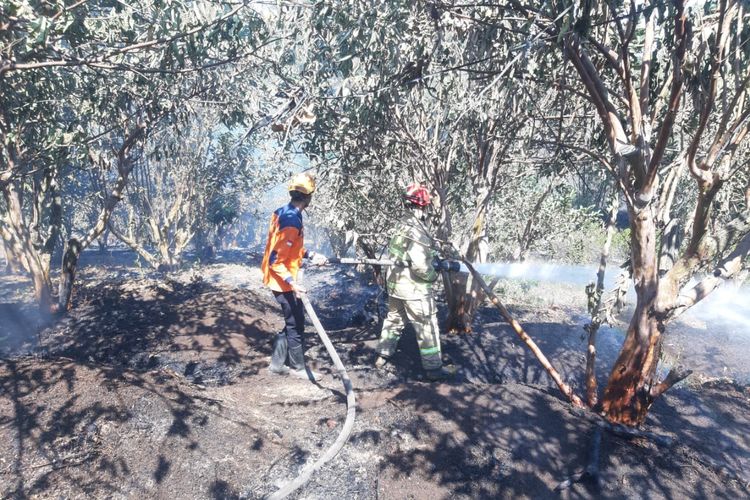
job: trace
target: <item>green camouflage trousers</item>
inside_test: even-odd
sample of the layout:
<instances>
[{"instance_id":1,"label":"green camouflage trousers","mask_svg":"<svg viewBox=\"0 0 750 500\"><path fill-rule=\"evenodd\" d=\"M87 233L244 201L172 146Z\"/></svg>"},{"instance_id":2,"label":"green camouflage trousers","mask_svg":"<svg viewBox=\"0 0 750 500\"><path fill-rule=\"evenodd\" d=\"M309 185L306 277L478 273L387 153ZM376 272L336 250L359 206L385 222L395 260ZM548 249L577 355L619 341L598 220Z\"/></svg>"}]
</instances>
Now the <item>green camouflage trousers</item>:
<instances>
[{"instance_id":1,"label":"green camouflage trousers","mask_svg":"<svg viewBox=\"0 0 750 500\"><path fill-rule=\"evenodd\" d=\"M405 300L389 296L389 310L382 327L378 349L378 354L384 357L390 357L394 354L406 320L412 323L416 333L423 368L427 371L442 368L440 340L434 299L429 296L423 299Z\"/></svg>"}]
</instances>

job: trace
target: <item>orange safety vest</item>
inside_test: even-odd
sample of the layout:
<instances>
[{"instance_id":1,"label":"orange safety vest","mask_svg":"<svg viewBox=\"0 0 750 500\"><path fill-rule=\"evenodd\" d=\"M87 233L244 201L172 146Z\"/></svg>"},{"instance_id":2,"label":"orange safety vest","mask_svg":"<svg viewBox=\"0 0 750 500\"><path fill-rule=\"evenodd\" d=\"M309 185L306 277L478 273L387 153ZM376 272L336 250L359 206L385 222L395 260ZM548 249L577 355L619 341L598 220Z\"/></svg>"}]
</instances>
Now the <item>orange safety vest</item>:
<instances>
[{"instance_id":1,"label":"orange safety vest","mask_svg":"<svg viewBox=\"0 0 750 500\"><path fill-rule=\"evenodd\" d=\"M302 215L300 210L290 203L275 210L270 221L267 241L261 268L263 275L263 282L272 290L280 292L292 291L291 282L296 279L297 274L306 251L303 245L304 241Z\"/></svg>"}]
</instances>

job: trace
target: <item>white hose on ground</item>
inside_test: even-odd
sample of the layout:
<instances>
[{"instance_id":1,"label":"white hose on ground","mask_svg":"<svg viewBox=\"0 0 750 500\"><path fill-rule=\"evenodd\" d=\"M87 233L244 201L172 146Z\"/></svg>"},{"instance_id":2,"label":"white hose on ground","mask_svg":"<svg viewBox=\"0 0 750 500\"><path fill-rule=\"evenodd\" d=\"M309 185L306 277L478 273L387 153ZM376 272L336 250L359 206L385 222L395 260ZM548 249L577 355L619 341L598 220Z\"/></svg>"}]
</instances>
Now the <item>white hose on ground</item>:
<instances>
[{"instance_id":1,"label":"white hose on ground","mask_svg":"<svg viewBox=\"0 0 750 500\"><path fill-rule=\"evenodd\" d=\"M348 439L354 426L355 416L355 397L351 381L341 360L318 318L309 300L305 294L301 294L300 296L308 315L331 357L338 372L342 379L347 399L347 415L343 426L337 438L324 454L316 462L306 464L297 477L268 497L271 500L283 499L308 482L312 474L337 455Z\"/></svg>"}]
</instances>

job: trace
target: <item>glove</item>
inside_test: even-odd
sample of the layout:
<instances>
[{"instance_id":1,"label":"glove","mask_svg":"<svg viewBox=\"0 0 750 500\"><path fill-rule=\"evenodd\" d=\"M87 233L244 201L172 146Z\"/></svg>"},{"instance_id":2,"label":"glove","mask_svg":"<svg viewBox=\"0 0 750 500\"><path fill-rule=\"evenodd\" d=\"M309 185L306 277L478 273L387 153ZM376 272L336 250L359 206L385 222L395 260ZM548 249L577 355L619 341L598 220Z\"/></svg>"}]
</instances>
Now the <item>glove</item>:
<instances>
[{"instance_id":1,"label":"glove","mask_svg":"<svg viewBox=\"0 0 750 500\"><path fill-rule=\"evenodd\" d=\"M311 261L311 264L315 266L322 266L328 264L328 259L325 255L315 252L309 252L312 254L309 257Z\"/></svg>"},{"instance_id":2,"label":"glove","mask_svg":"<svg viewBox=\"0 0 750 500\"><path fill-rule=\"evenodd\" d=\"M303 286L298 284L294 281L293 280L290 284L292 288L292 291L296 294L294 295L299 296L306 293L307 291Z\"/></svg>"},{"instance_id":3,"label":"glove","mask_svg":"<svg viewBox=\"0 0 750 500\"><path fill-rule=\"evenodd\" d=\"M433 268L437 271L456 272L460 271L460 263L456 261L436 259L433 262Z\"/></svg>"},{"instance_id":4,"label":"glove","mask_svg":"<svg viewBox=\"0 0 750 500\"><path fill-rule=\"evenodd\" d=\"M394 267L398 267L403 268L410 267L410 263L402 260L400 259L395 259L393 262Z\"/></svg>"}]
</instances>

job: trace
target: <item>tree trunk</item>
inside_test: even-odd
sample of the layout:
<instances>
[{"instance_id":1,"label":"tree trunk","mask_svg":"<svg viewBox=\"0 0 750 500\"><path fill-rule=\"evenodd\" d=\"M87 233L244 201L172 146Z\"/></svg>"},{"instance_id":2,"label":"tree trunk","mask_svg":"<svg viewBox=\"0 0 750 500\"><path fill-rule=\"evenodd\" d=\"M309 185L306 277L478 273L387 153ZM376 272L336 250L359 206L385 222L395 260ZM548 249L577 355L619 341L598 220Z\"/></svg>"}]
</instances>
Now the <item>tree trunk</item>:
<instances>
[{"instance_id":1,"label":"tree trunk","mask_svg":"<svg viewBox=\"0 0 750 500\"><path fill-rule=\"evenodd\" d=\"M109 247L109 238L110 232L109 230L105 230L100 237L97 238L98 252L102 254L106 253Z\"/></svg>"},{"instance_id":2,"label":"tree trunk","mask_svg":"<svg viewBox=\"0 0 750 500\"><path fill-rule=\"evenodd\" d=\"M377 259L378 257L373 249L371 245L364 241L358 237L357 242L362 249L368 259ZM382 270L382 267L378 265L373 265L372 268L376 284L381 287L385 287L385 281Z\"/></svg>"},{"instance_id":3,"label":"tree trunk","mask_svg":"<svg viewBox=\"0 0 750 500\"><path fill-rule=\"evenodd\" d=\"M159 227L158 223L154 222L153 233L152 235L154 238L160 258L160 263L157 268L158 270L163 271L172 270L173 266L172 252L171 251L168 240L167 231L165 227Z\"/></svg>"},{"instance_id":4,"label":"tree trunk","mask_svg":"<svg viewBox=\"0 0 750 500\"><path fill-rule=\"evenodd\" d=\"M35 240L34 244L38 251L45 274L49 275L51 260L57 246L60 237L62 225L62 199L57 178L57 169L48 169L42 181L35 181L34 186L35 205L33 226L35 230L33 236ZM44 227L45 214L48 219L48 224Z\"/></svg>"},{"instance_id":5,"label":"tree trunk","mask_svg":"<svg viewBox=\"0 0 750 500\"><path fill-rule=\"evenodd\" d=\"M661 350L664 322L655 315L658 283L656 251L655 250L656 230L651 206L637 211L630 206L633 277L637 299L634 313L628 328L624 344L611 373L602 400L602 409L609 421L630 425L637 425L643 422L653 401L651 389L654 384L654 376Z\"/></svg>"},{"instance_id":6,"label":"tree trunk","mask_svg":"<svg viewBox=\"0 0 750 500\"><path fill-rule=\"evenodd\" d=\"M113 224L109 224L109 232L122 242L124 243L134 251L150 265L155 270L159 268L160 262L158 258L152 254L140 243L137 240L131 231L129 231L129 235L125 235L116 229Z\"/></svg>"},{"instance_id":7,"label":"tree trunk","mask_svg":"<svg viewBox=\"0 0 750 500\"><path fill-rule=\"evenodd\" d=\"M451 289L446 295L448 303L447 331L455 333L468 333L472 331L473 317L478 306L485 297L483 290L470 273L444 273L444 278L446 285L446 290ZM474 263L482 263L487 261L489 251L486 233L485 214L486 209L481 207L474 223L465 255L466 259Z\"/></svg>"},{"instance_id":8,"label":"tree trunk","mask_svg":"<svg viewBox=\"0 0 750 500\"><path fill-rule=\"evenodd\" d=\"M193 246L197 255L201 261L209 262L216 258L216 254L215 245L211 242L205 229L199 224L195 231L195 235L193 239Z\"/></svg>"},{"instance_id":9,"label":"tree trunk","mask_svg":"<svg viewBox=\"0 0 750 500\"><path fill-rule=\"evenodd\" d=\"M140 138L145 128L142 124L138 124L125 140L118 153L117 163L118 177L110 194L105 200L95 225L81 241L74 238L69 240L63 259L57 309L61 311L69 310L72 293L72 287L77 269L78 260L82 251L102 235L107 228L113 211L117 204L121 199L134 165L132 159L128 157L128 152L138 138Z\"/></svg>"},{"instance_id":10,"label":"tree trunk","mask_svg":"<svg viewBox=\"0 0 750 500\"><path fill-rule=\"evenodd\" d=\"M524 232L518 237L518 244L512 255L515 261L522 262L527 259L533 243L534 243L534 226L545 201L558 183L558 181L551 181L547 187L535 204L524 228Z\"/></svg>"},{"instance_id":11,"label":"tree trunk","mask_svg":"<svg viewBox=\"0 0 750 500\"><path fill-rule=\"evenodd\" d=\"M62 263L61 274L58 293L58 311L65 311L69 309L72 295L72 289L77 269L78 260L83 249L81 244L76 238L71 238L67 243Z\"/></svg>"},{"instance_id":12,"label":"tree trunk","mask_svg":"<svg viewBox=\"0 0 750 500\"><path fill-rule=\"evenodd\" d=\"M594 408L598 403L598 390L595 367L596 363L596 340L599 328L607 315L604 309L603 297L605 273L607 265L611 243L616 229L616 219L619 203L619 194L615 194L608 215L606 225L606 238L601 252L596 284L587 286L586 291L589 296L589 311L593 320L583 328L588 334L587 360L585 373L586 389L586 400L589 407Z\"/></svg>"},{"instance_id":13,"label":"tree trunk","mask_svg":"<svg viewBox=\"0 0 750 500\"><path fill-rule=\"evenodd\" d=\"M17 252L11 238L10 232L0 225L0 239L3 243L5 260L6 260L5 269L6 273L20 274L26 272L26 270L22 255Z\"/></svg>"},{"instance_id":14,"label":"tree trunk","mask_svg":"<svg viewBox=\"0 0 750 500\"><path fill-rule=\"evenodd\" d=\"M52 307L53 302L48 271L44 269L40 256L34 247L29 229L24 220L21 199L21 188L14 181L5 186L3 194L8 212L3 230L11 236L5 241L10 243L11 254L20 255L27 271L33 282L35 297L40 310L44 315L53 312Z\"/></svg>"}]
</instances>

